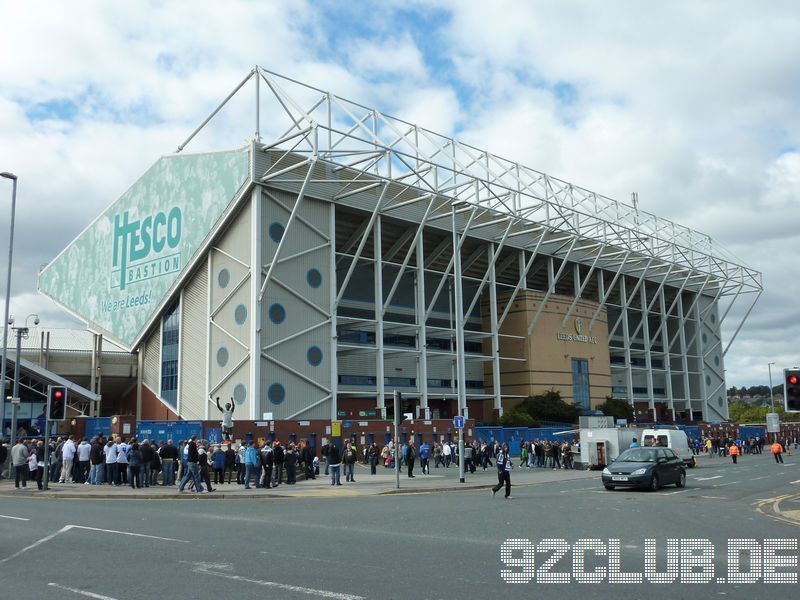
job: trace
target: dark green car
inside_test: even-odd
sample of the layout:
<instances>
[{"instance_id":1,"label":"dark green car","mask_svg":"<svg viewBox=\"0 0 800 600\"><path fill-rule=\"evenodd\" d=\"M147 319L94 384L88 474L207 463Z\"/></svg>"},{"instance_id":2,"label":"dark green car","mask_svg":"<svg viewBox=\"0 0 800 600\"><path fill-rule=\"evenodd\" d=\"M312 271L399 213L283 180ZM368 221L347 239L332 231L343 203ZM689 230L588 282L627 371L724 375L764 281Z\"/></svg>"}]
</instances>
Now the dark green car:
<instances>
[{"instance_id":1,"label":"dark green car","mask_svg":"<svg viewBox=\"0 0 800 600\"><path fill-rule=\"evenodd\" d=\"M602 471L602 480L606 490L613 490L617 487L640 487L654 491L665 485L674 484L680 488L685 486L686 472L683 460L675 454L672 449L664 447L638 447L625 450L607 467Z\"/></svg>"}]
</instances>

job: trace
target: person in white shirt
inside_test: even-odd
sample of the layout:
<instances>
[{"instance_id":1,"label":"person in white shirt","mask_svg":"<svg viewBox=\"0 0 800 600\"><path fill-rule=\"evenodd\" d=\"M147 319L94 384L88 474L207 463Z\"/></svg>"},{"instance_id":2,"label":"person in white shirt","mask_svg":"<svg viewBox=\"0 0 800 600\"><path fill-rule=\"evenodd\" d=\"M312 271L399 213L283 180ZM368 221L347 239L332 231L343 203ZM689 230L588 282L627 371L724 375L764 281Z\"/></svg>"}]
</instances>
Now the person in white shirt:
<instances>
[{"instance_id":1,"label":"person in white shirt","mask_svg":"<svg viewBox=\"0 0 800 600\"><path fill-rule=\"evenodd\" d=\"M445 442L442 447L443 454L445 467L449 468L452 458L452 450L449 444Z\"/></svg>"},{"instance_id":2,"label":"person in white shirt","mask_svg":"<svg viewBox=\"0 0 800 600\"><path fill-rule=\"evenodd\" d=\"M73 440L73 436L70 435L62 448L62 453L63 465L59 481L59 483L73 483L72 473L73 465L76 453L76 448Z\"/></svg>"},{"instance_id":3,"label":"person in white shirt","mask_svg":"<svg viewBox=\"0 0 800 600\"><path fill-rule=\"evenodd\" d=\"M110 439L104 448L106 472L106 482L110 485L116 485L116 469L117 447L115 443Z\"/></svg>"},{"instance_id":4,"label":"person in white shirt","mask_svg":"<svg viewBox=\"0 0 800 600\"><path fill-rule=\"evenodd\" d=\"M127 454L130 448L130 446L123 440L117 438L118 445L117 460L117 468L118 472L117 477L117 481L123 485L127 485L129 480L128 473L128 461Z\"/></svg>"},{"instance_id":5,"label":"person in white shirt","mask_svg":"<svg viewBox=\"0 0 800 600\"><path fill-rule=\"evenodd\" d=\"M78 483L88 483L87 474L88 476L91 446L88 442L86 438L83 438L77 448L78 472Z\"/></svg>"}]
</instances>

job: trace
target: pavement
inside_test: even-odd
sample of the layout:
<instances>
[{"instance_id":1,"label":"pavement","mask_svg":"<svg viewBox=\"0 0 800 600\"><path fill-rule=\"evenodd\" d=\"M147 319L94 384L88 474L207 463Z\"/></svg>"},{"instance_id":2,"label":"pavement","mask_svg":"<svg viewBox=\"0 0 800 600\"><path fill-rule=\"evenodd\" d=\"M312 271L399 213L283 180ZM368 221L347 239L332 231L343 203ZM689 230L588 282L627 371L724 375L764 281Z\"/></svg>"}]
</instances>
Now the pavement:
<instances>
[{"instance_id":1,"label":"pavement","mask_svg":"<svg viewBox=\"0 0 800 600\"><path fill-rule=\"evenodd\" d=\"M311 497L347 497L486 489L497 483L496 469L492 466L485 471L479 469L473 474L465 473L465 483L459 483L458 466L432 468L430 475L423 475L417 465L413 478L409 478L405 469L401 470L400 485L398 489L394 471L380 466L376 475L371 475L369 467L358 463L355 472L355 483L347 483L342 472L341 486L330 486L330 476L321 475L313 480L300 480L291 486L284 483L275 488L263 489L252 487L248 490L237 484L214 485L214 491L207 494L189 492L179 493L176 486L152 486L148 488L134 489L129 486L118 486L50 483L48 490L37 491L35 482L28 482L26 490L14 490L13 480L0 480L0 495L25 495L35 497L71 499L87 498L172 499L243 499ZM514 486L524 486L557 481L599 478L599 472L574 470L534 468L521 468L513 472L512 479Z\"/></svg>"},{"instance_id":2,"label":"pavement","mask_svg":"<svg viewBox=\"0 0 800 600\"><path fill-rule=\"evenodd\" d=\"M597 472L514 471L511 501L492 496L485 488L495 479L493 471L477 473L459 485L456 470L400 482L410 494L391 494L392 473L378 474L372 482L367 471L357 472L356 483L315 493L325 482L302 482L290 490L260 491L233 502L215 493L202 495L204 502L192 503L169 491L159 502L132 501L140 492L120 491L119 501L86 493L78 498L63 496L3 492L0 496L0 586L4 597L89 598L104 600L138 600L151 597L192 598L212 597L363 600L480 598L501 596L506 600L551 596L564 600L638 598L674 600L684 598L767 598L792 596L797 590L800 523L800 460L788 456L784 465L776 465L769 455L744 456L734 466L729 459L702 457L698 468L689 470L686 488L666 487L658 492L603 489ZM786 583L765 583L761 566L751 571L755 583L734 583L726 550L733 539L743 540L759 556L766 556L767 538L796 544L784 552ZM608 583L611 571L620 573L635 583ZM655 552L655 567L647 571L647 551ZM667 583L654 584L654 568ZM598 551L578 551L589 543ZM710 549L710 554L699 556L697 548ZM551 576L565 583L544 583ZM708 583L686 583L693 577Z\"/></svg>"}]
</instances>

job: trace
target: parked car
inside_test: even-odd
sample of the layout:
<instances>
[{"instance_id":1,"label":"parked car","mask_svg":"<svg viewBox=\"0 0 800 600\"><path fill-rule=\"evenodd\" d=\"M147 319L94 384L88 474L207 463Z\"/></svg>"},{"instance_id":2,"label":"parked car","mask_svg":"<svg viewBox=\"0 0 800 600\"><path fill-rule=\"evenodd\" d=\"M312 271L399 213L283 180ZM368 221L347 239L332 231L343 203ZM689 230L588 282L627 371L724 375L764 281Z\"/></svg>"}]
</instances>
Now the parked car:
<instances>
[{"instance_id":1,"label":"parked car","mask_svg":"<svg viewBox=\"0 0 800 600\"><path fill-rule=\"evenodd\" d=\"M602 471L602 482L607 490L613 490L617 487L642 487L654 491L665 485L674 484L680 488L685 487L686 473L684 462L672 449L663 447L639 447L626 450L619 455L616 460Z\"/></svg>"}]
</instances>

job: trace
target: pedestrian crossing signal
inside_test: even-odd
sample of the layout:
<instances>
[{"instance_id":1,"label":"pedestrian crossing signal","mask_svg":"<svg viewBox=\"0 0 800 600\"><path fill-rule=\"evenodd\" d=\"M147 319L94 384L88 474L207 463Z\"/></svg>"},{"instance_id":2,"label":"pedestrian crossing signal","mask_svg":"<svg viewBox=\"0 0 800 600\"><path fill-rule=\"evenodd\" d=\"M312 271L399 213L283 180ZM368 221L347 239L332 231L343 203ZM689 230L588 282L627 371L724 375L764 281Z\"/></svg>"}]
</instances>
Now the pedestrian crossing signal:
<instances>
[{"instance_id":1,"label":"pedestrian crossing signal","mask_svg":"<svg viewBox=\"0 0 800 600\"><path fill-rule=\"evenodd\" d=\"M67 389L63 386L49 386L48 391L48 419L52 421L62 421L66 419L66 411Z\"/></svg>"},{"instance_id":2,"label":"pedestrian crossing signal","mask_svg":"<svg viewBox=\"0 0 800 600\"><path fill-rule=\"evenodd\" d=\"M800 412L800 368L784 369L784 382L785 412Z\"/></svg>"}]
</instances>

